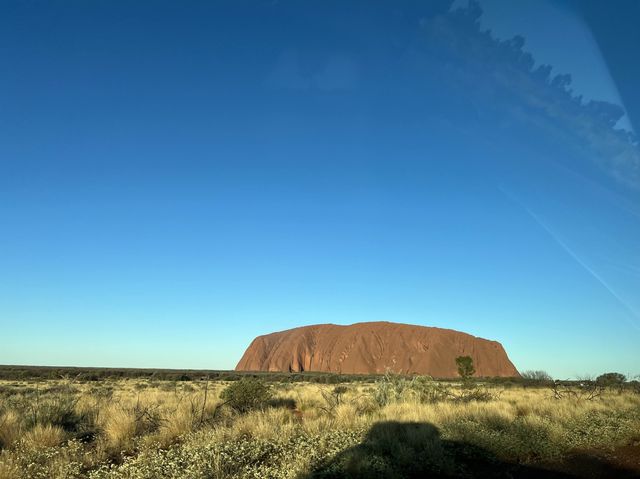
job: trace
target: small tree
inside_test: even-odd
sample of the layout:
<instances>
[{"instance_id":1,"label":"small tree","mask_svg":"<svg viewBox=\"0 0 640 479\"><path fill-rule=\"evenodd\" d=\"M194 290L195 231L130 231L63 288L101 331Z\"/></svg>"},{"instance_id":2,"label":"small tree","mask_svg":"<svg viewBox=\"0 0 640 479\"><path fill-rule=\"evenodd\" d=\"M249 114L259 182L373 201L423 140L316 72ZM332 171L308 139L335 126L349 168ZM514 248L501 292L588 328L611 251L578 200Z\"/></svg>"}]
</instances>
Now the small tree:
<instances>
[{"instance_id":1,"label":"small tree","mask_svg":"<svg viewBox=\"0 0 640 479\"><path fill-rule=\"evenodd\" d=\"M546 371L540 370L528 370L521 373L522 378L526 380L540 382L549 382L554 380Z\"/></svg>"},{"instance_id":2,"label":"small tree","mask_svg":"<svg viewBox=\"0 0 640 479\"><path fill-rule=\"evenodd\" d=\"M223 390L220 396L223 401L236 411L241 413L245 413L255 409L260 409L266 406L272 395L269 387L262 381L252 378L244 378L233 383Z\"/></svg>"},{"instance_id":3,"label":"small tree","mask_svg":"<svg viewBox=\"0 0 640 479\"><path fill-rule=\"evenodd\" d=\"M473 363L473 359L469 356L460 356L455 359L459 376L465 381L467 381L476 373Z\"/></svg>"},{"instance_id":4,"label":"small tree","mask_svg":"<svg viewBox=\"0 0 640 479\"><path fill-rule=\"evenodd\" d=\"M348 390L347 386L342 385L338 385L333 388L330 392L322 389L320 391L321 394L326 403L326 407L319 407L328 413L333 414L335 410L343 401L342 397Z\"/></svg>"},{"instance_id":5,"label":"small tree","mask_svg":"<svg viewBox=\"0 0 640 479\"><path fill-rule=\"evenodd\" d=\"M623 374L615 372L611 372L600 375L596 378L596 382L599 386L610 387L622 387L626 381L627 377Z\"/></svg>"}]
</instances>

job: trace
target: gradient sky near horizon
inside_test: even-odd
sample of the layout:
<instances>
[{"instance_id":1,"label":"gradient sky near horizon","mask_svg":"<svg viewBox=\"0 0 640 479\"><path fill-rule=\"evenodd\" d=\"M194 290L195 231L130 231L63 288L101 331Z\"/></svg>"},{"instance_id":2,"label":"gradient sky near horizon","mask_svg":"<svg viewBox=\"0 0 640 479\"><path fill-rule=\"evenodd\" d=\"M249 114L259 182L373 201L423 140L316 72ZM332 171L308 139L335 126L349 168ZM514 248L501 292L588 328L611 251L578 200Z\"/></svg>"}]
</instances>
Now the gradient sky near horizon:
<instances>
[{"instance_id":1,"label":"gradient sky near horizon","mask_svg":"<svg viewBox=\"0 0 640 479\"><path fill-rule=\"evenodd\" d=\"M535 62L572 75L571 94L624 106L596 41L569 2L543 2L534 22L530 2L479 2L486 12L476 22L454 13L467 2L383 2L163 1L36 1L2 1L0 14L0 364L232 369L254 336L308 324L390 321L449 328L500 341L519 370L543 369L560 378L614 371L640 375L640 154L636 143L606 123L607 107L581 107L554 87L520 71L524 57L482 39L475 29L491 29L494 40L520 35ZM633 130L624 114L615 127ZM497 63L478 62L478 50Z\"/></svg>"}]
</instances>

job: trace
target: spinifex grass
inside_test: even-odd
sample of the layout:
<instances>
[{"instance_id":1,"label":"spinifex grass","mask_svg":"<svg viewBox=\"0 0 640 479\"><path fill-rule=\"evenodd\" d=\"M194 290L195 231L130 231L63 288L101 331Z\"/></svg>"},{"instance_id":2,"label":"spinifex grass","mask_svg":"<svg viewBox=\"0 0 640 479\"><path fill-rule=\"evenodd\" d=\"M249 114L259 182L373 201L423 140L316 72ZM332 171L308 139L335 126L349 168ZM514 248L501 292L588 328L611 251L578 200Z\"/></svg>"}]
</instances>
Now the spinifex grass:
<instances>
[{"instance_id":1,"label":"spinifex grass","mask_svg":"<svg viewBox=\"0 0 640 479\"><path fill-rule=\"evenodd\" d=\"M303 383L270 385L270 400L243 414L225 404L223 391L230 382L171 382L130 379L118 381L79 383L48 381L31 384L16 382L0 384L0 479L31 478L127 478L131 479L265 477L301 478L321 474L337 477L345 467L357 476L357 471L379 470L383 477L402 477L402 471L411 466L412 457L420 457L420 467L429 467L444 474L456 474L449 452L453 444L464 444L498 460L524 464L560 459L572 450L590 448L604 449L640 440L640 395L632 391L608 391L593 401L572 397L556 399L548 388L483 386L476 398L452 383L440 383L425 378L398 384L345 384L341 386Z\"/></svg>"}]
</instances>

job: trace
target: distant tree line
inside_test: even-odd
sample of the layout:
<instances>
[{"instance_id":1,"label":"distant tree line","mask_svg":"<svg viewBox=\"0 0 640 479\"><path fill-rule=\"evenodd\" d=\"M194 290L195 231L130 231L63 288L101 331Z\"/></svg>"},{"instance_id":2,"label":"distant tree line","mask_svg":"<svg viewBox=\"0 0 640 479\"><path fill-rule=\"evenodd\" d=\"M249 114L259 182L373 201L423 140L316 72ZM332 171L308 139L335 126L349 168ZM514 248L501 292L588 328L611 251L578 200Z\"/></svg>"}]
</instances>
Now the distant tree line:
<instances>
[{"instance_id":1,"label":"distant tree line","mask_svg":"<svg viewBox=\"0 0 640 479\"><path fill-rule=\"evenodd\" d=\"M352 382L375 383L385 374L344 374L321 372L253 372L218 370L184 370L162 369L106 368L27 366L0 366L0 380L43 380L68 379L80 382L85 382L126 379L142 379L162 381L236 381L246 378L260 379L269 382L289 383L294 382L306 382L322 384L338 384ZM466 355L455 359L459 378L434 378L444 382L456 382L462 380L467 383L476 382L499 385L504 387L517 386L545 386L554 382L553 378L544 371L523 371L520 377L477 377L472 359ZM640 389L640 380L629 380L624 374L612 372L603 374L594 379L570 379L555 381L563 384L576 384L592 382L605 387L629 387ZM410 378L418 375L398 373L398 376Z\"/></svg>"}]
</instances>

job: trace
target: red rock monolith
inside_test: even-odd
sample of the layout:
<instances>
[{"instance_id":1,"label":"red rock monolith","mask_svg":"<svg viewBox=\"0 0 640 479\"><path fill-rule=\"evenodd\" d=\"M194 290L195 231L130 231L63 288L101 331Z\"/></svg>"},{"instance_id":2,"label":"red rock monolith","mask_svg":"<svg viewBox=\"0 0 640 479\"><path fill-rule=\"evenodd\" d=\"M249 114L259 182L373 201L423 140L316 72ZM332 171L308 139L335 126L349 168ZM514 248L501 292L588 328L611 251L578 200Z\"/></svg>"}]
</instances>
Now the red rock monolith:
<instances>
[{"instance_id":1,"label":"red rock monolith","mask_svg":"<svg viewBox=\"0 0 640 479\"><path fill-rule=\"evenodd\" d=\"M383 373L388 370L396 373L429 375L439 378L457 377L456 356L472 356L477 377L517 377L519 374L500 343L453 330L387 322L367 322L347 325L324 324L300 327L257 337L253 340L236 367L236 371L279 371L290 372L313 371L352 374Z\"/></svg>"}]
</instances>

